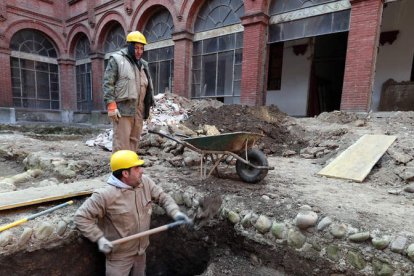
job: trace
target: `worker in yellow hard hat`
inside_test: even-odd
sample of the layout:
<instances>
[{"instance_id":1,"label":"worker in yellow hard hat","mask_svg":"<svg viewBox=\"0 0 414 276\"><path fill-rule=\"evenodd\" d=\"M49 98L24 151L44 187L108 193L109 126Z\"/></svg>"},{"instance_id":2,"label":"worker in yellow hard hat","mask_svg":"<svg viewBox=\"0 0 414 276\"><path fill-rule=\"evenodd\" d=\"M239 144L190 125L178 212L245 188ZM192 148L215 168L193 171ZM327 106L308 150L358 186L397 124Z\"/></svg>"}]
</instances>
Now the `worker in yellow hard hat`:
<instances>
[{"instance_id":1,"label":"worker in yellow hard hat","mask_svg":"<svg viewBox=\"0 0 414 276\"><path fill-rule=\"evenodd\" d=\"M116 52L111 55L104 74L103 85L104 100L106 104L109 118L111 119L113 126L113 134L112 153L121 150L129 150L136 151L138 146L143 126L143 122L149 117L150 109L154 104L153 89L153 84L147 62L141 58L144 52L144 47L147 43L145 36L140 31L133 31L128 34L126 38L127 46L126 48Z\"/></svg>"},{"instance_id":2,"label":"worker in yellow hard hat","mask_svg":"<svg viewBox=\"0 0 414 276\"><path fill-rule=\"evenodd\" d=\"M160 186L156 185L152 179L144 174L142 166L144 162L134 151L126 150L121 150L112 154L110 162L112 173L107 181L109 185L94 192L77 210L74 217L75 224L82 234L93 242L97 242L99 250L106 254L106 275L145 275L146 249L149 244L148 236L146 236L113 246L112 241L149 230L153 203L156 203L164 208L167 214L175 220L183 220L187 223L191 223L190 219L181 211L171 196L164 192Z\"/></svg>"}]
</instances>

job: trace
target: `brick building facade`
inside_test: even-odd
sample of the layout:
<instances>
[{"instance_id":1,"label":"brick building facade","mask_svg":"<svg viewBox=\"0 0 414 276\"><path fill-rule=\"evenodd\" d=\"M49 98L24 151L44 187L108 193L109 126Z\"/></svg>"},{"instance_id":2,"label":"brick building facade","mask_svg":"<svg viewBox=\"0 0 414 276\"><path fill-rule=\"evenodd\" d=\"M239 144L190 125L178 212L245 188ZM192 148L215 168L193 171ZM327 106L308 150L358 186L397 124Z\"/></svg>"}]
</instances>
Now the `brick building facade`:
<instances>
[{"instance_id":1,"label":"brick building facade","mask_svg":"<svg viewBox=\"0 0 414 276\"><path fill-rule=\"evenodd\" d=\"M85 122L104 114L101 84L106 60L112 52L123 46L122 36L133 30L140 30L150 39L146 49L146 57L152 64L153 73L161 75L156 85L159 93L169 91L190 98L213 97L230 104L263 105L280 103L271 101L268 95L269 87L273 77L281 77L290 67L295 68L295 64L284 64L280 70L270 68L274 57L270 55L272 46L287 41L295 39L301 42L293 46L296 56L301 44L305 52L309 51L310 39L303 43L300 39L333 33L347 32L344 65L338 104L340 110L366 112L370 110L384 0L350 0L342 1L322 0L306 1L264 0L246 1L238 0L176 1L158 0L154 1L80 0L59 1L41 0L24 1L10 0L0 4L0 61L2 68L0 75L0 116L4 121L23 120L46 121ZM317 29L310 19L326 20L326 16L331 16L333 24L327 32L324 24ZM292 25L303 20L304 26L314 26L298 35L289 31ZM331 110L318 109L312 113L308 109L312 103L310 98L303 115L308 116ZM335 25L336 15L341 15L339 23ZM291 7L293 2L302 3ZM311 78L309 88L313 83Z\"/></svg>"}]
</instances>

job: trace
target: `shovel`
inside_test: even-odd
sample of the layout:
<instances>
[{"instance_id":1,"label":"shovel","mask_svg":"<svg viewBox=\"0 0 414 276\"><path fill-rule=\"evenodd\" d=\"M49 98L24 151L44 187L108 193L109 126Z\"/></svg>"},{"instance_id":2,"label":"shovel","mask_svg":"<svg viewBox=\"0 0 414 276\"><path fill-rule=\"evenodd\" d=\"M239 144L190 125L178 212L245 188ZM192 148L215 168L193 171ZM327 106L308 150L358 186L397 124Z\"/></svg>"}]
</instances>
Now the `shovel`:
<instances>
[{"instance_id":1,"label":"shovel","mask_svg":"<svg viewBox=\"0 0 414 276\"><path fill-rule=\"evenodd\" d=\"M120 244L131 240L136 239L153 234L167 230L183 224L191 224L191 222L187 222L184 220L181 220L171 223L155 228L142 232L129 236L115 240L111 242L114 245Z\"/></svg>"},{"instance_id":2,"label":"shovel","mask_svg":"<svg viewBox=\"0 0 414 276\"><path fill-rule=\"evenodd\" d=\"M196 215L195 220L198 224L195 228L197 231L202 226L206 224L208 220L209 220L217 214L222 203L222 200L220 196L208 196L203 198L200 202L198 213ZM115 240L111 242L114 245L120 244L128 241L161 232L175 227L180 225L187 224L192 225L194 221L188 222L184 220L180 220L165 225L142 232L129 236Z\"/></svg>"}]
</instances>

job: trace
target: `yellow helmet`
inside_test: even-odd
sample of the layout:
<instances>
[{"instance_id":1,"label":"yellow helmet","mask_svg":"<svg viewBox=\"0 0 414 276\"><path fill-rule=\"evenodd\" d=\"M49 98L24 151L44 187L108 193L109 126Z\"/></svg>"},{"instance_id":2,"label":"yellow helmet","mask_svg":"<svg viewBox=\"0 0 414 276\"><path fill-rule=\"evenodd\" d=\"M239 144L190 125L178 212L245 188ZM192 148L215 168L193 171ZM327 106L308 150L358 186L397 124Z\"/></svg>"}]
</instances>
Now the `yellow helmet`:
<instances>
[{"instance_id":1,"label":"yellow helmet","mask_svg":"<svg viewBox=\"0 0 414 276\"><path fill-rule=\"evenodd\" d=\"M134 32L130 32L127 36L127 42L131 42L140 43L146 45L147 43L145 36L140 32L138 31L132 31Z\"/></svg>"},{"instance_id":2,"label":"yellow helmet","mask_svg":"<svg viewBox=\"0 0 414 276\"><path fill-rule=\"evenodd\" d=\"M138 155L133 151L129 150L119 150L112 154L110 161L110 164L112 172L122 169L128 169L132 167L144 165L144 160L140 159Z\"/></svg>"}]
</instances>

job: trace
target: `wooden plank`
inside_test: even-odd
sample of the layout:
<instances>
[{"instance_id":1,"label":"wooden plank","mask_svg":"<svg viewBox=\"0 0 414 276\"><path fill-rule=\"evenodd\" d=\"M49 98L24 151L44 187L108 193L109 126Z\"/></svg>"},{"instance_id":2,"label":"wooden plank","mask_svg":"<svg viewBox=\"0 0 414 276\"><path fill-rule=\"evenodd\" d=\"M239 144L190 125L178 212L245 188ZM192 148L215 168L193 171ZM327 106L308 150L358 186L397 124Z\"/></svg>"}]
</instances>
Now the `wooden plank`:
<instances>
[{"instance_id":1,"label":"wooden plank","mask_svg":"<svg viewBox=\"0 0 414 276\"><path fill-rule=\"evenodd\" d=\"M397 136L377 135L364 135L359 140L344 151L317 174L319 175L336 178L353 180L358 182L362 182L372 169L372 168L395 140Z\"/></svg>"},{"instance_id":2,"label":"wooden plank","mask_svg":"<svg viewBox=\"0 0 414 276\"><path fill-rule=\"evenodd\" d=\"M47 202L68 198L84 195L92 194L94 190L107 185L105 182L100 179L93 179L91 180L86 180L65 184L61 184L54 186L49 186L32 188L4 193L0 193L0 210L5 210Z\"/></svg>"}]
</instances>

